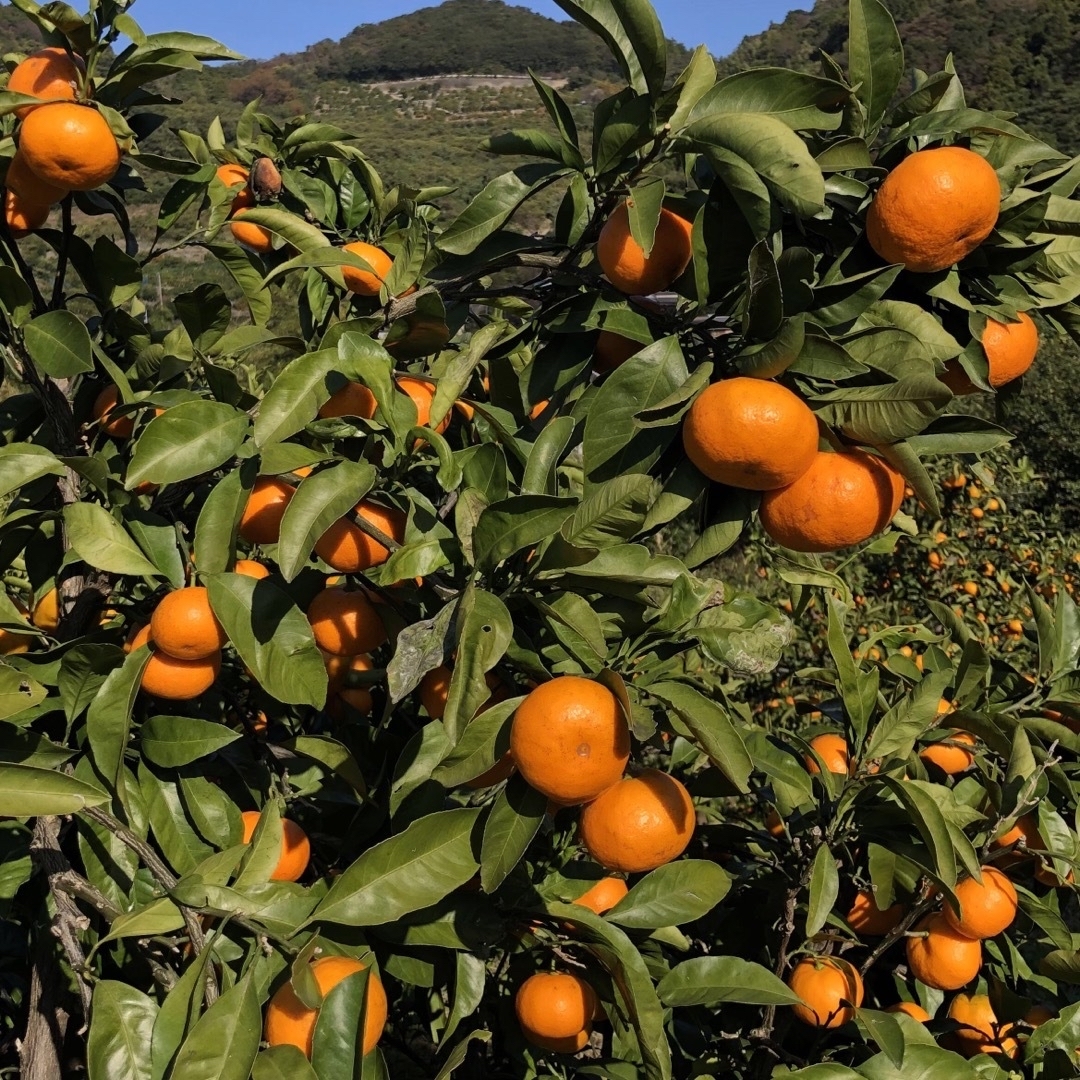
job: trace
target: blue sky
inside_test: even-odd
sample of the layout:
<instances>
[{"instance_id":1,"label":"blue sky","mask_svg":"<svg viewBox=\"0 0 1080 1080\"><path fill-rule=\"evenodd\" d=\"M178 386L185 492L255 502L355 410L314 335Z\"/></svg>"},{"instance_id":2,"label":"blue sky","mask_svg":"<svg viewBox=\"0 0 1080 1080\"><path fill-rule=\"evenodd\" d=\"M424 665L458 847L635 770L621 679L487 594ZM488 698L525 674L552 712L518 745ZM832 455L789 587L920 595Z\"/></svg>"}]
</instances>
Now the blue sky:
<instances>
[{"instance_id":1,"label":"blue sky","mask_svg":"<svg viewBox=\"0 0 1080 1080\"><path fill-rule=\"evenodd\" d=\"M238 3L222 0L140 0L130 12L148 32L179 29L210 35L250 57L266 58L284 52L296 51L325 38L340 38L360 23L375 22L431 5L438 0L350 0L258 0L254 3ZM812 8L813 0L683 0L653 0L668 36L692 46L704 42L716 56L730 52L745 35L762 31L797 7ZM565 14L550 0L512 0L552 18L565 19Z\"/></svg>"}]
</instances>

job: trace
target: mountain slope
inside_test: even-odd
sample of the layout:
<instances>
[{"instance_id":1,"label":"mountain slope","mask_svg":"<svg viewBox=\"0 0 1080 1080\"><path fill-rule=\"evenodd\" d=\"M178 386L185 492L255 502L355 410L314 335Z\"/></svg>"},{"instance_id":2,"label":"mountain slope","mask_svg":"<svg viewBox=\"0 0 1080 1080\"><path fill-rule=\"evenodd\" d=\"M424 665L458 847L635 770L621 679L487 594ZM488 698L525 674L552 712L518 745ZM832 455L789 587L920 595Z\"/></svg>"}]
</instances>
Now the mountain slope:
<instances>
[{"instance_id":1,"label":"mountain slope","mask_svg":"<svg viewBox=\"0 0 1080 1080\"><path fill-rule=\"evenodd\" d=\"M906 46L906 65L928 71L940 70L948 53L952 53L971 106L1016 112L1021 125L1071 152L1080 152L1080 3L1073 0L887 0ZM816 56L820 49L842 59L847 47L847 3L843 0L819 0L812 12L794 11L781 23L748 39L719 64L724 75L747 66L778 65L817 71Z\"/></svg>"}]
</instances>

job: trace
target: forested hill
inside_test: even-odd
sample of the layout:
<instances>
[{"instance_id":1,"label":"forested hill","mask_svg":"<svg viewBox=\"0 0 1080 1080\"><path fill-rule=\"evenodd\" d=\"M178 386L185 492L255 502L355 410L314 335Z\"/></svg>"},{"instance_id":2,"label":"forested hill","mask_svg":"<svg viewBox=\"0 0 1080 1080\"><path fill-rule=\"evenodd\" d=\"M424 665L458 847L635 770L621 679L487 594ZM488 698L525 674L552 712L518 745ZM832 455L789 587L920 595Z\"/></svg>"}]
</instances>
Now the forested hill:
<instances>
[{"instance_id":1,"label":"forested hill","mask_svg":"<svg viewBox=\"0 0 1080 1080\"><path fill-rule=\"evenodd\" d=\"M1020 124L1072 153L1080 153L1080 0L885 0L896 19L906 47L906 65L928 71L940 70L947 55L952 52L971 106L1017 112ZM815 57L821 49L840 59L846 52L848 0L818 0L812 12L794 10L783 22L758 35L746 39L732 55L719 62L724 74L749 66L778 65L818 71Z\"/></svg>"}]
</instances>

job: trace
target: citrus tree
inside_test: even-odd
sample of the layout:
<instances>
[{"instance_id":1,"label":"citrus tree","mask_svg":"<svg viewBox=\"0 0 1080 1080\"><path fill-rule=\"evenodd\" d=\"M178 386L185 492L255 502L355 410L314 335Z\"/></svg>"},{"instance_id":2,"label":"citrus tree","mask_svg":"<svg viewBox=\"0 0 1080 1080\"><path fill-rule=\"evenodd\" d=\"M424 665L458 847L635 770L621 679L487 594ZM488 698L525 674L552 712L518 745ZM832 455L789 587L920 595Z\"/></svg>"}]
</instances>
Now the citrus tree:
<instances>
[{"instance_id":1,"label":"citrus tree","mask_svg":"<svg viewBox=\"0 0 1080 1080\"><path fill-rule=\"evenodd\" d=\"M1080 334L1079 166L998 115L968 107L952 67L908 82L893 20L877 0L853 0L847 71L825 56L821 76L764 68L719 81L705 49L669 79L662 30L647 0L559 0L565 11L601 36L622 68L626 84L595 108L587 137L559 92L534 78L550 127L492 136L484 150L528 160L490 182L455 220L440 220L440 188L387 187L350 133L305 117L282 125L250 105L234 125L164 139L165 77L233 54L191 34L144 35L122 0L97 0L88 11L16 0L45 38L43 51L14 62L1 102L6 170L0 308L8 384L0 459L6 592L0 600L0 892L5 914L2 1054L25 1080L79 1073L96 1080L498 1076L924 1078L1074 1075L1080 1033L1074 894L1079 618L1067 592L1030 598L1038 651L1028 669L994 653L945 602L879 632L889 663L851 646L858 618L839 549L894 550L941 512L928 460L991 452L1008 432L954 406L966 393L1012 385L1035 356L1035 325ZM773 724L748 706L746 681L772 670L812 618L824 619L824 648L796 679L816 696L798 724ZM790 613L695 569L738 545L761 554L796 592ZM142 288L156 262L201 266L202 282L152 312ZM657 532L694 512L702 530L685 559L659 552ZM521 207L555 196L552 227L537 237L513 227Z\"/></svg>"}]
</instances>

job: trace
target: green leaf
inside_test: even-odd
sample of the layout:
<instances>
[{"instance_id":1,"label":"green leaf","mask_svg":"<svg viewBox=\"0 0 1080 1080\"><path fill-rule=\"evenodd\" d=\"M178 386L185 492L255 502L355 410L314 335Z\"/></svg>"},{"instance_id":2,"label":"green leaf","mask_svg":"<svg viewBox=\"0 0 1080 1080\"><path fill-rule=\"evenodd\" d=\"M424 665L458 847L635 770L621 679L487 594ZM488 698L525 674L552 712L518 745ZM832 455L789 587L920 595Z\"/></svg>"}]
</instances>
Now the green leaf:
<instances>
[{"instance_id":1,"label":"green leaf","mask_svg":"<svg viewBox=\"0 0 1080 1080\"><path fill-rule=\"evenodd\" d=\"M727 712L718 704L691 687L676 682L661 682L648 686L648 693L673 708L712 763L727 777L737 790L744 792L748 790L748 781L754 765L740 734Z\"/></svg>"},{"instance_id":2,"label":"green leaf","mask_svg":"<svg viewBox=\"0 0 1080 1080\"><path fill-rule=\"evenodd\" d=\"M34 481L48 475L60 476L65 474L65 466L46 448L27 442L19 442L0 447L0 498L5 496Z\"/></svg>"},{"instance_id":3,"label":"green leaf","mask_svg":"<svg viewBox=\"0 0 1080 1080\"><path fill-rule=\"evenodd\" d=\"M63 514L69 545L78 557L92 567L112 573L153 577L165 577L143 554L135 542L119 522L103 507L95 503L77 502L64 507Z\"/></svg>"},{"instance_id":4,"label":"green leaf","mask_svg":"<svg viewBox=\"0 0 1080 1080\"><path fill-rule=\"evenodd\" d=\"M207 756L238 740L242 736L219 723L190 717L170 716L156 716L145 722L140 731L140 743L144 756L153 763L166 768L178 768Z\"/></svg>"},{"instance_id":5,"label":"green leaf","mask_svg":"<svg viewBox=\"0 0 1080 1080\"><path fill-rule=\"evenodd\" d=\"M223 402L207 401L191 401L179 405L150 421L138 439L127 474L126 487L131 490L146 481L163 485L185 480L214 470L234 457L248 433L250 422L245 413Z\"/></svg>"},{"instance_id":6,"label":"green leaf","mask_svg":"<svg viewBox=\"0 0 1080 1080\"><path fill-rule=\"evenodd\" d=\"M326 669L306 618L289 595L266 579L260 580L237 574L215 574L205 576L211 607L240 656L264 691L283 703L323 708L328 687Z\"/></svg>"},{"instance_id":7,"label":"green leaf","mask_svg":"<svg viewBox=\"0 0 1080 1080\"><path fill-rule=\"evenodd\" d=\"M169 897L161 897L143 906L123 914L114 920L109 929L109 933L102 940L107 941L133 937L148 937L172 933L184 927L184 918L178 906Z\"/></svg>"},{"instance_id":8,"label":"green leaf","mask_svg":"<svg viewBox=\"0 0 1080 1080\"><path fill-rule=\"evenodd\" d=\"M257 1054L262 1033L262 1023L258 992L254 978L249 975L224 994L203 1014L181 1046L170 1074L170 1080L248 1080Z\"/></svg>"},{"instance_id":9,"label":"green leaf","mask_svg":"<svg viewBox=\"0 0 1080 1080\"><path fill-rule=\"evenodd\" d=\"M20 671L0 664L0 720L7 720L41 703L48 694L46 688Z\"/></svg>"},{"instance_id":10,"label":"green leaf","mask_svg":"<svg viewBox=\"0 0 1080 1080\"><path fill-rule=\"evenodd\" d=\"M123 664L109 673L90 705L87 716L86 730L90 751L98 772L119 792L124 786L124 755L127 750L132 712L141 683L142 675L150 656L150 648L143 646L126 657Z\"/></svg>"},{"instance_id":11,"label":"green leaf","mask_svg":"<svg viewBox=\"0 0 1080 1080\"><path fill-rule=\"evenodd\" d=\"M707 860L684 859L660 867L643 877L616 906L605 914L605 919L632 929L654 929L670 926L680 926L703 917L725 897L731 886L730 876L715 863Z\"/></svg>"},{"instance_id":12,"label":"green leaf","mask_svg":"<svg viewBox=\"0 0 1080 1080\"><path fill-rule=\"evenodd\" d=\"M46 374L54 378L64 379L93 370L93 349L89 333L81 320L73 313L63 310L46 313L28 322L22 329L26 349L37 366Z\"/></svg>"},{"instance_id":13,"label":"green leaf","mask_svg":"<svg viewBox=\"0 0 1080 1080\"><path fill-rule=\"evenodd\" d=\"M460 600L455 617L455 639L457 646L457 656L443 720L451 744L456 743L462 732L491 697L486 677L507 651L513 636L513 621L505 603L495 595L470 584Z\"/></svg>"},{"instance_id":14,"label":"green leaf","mask_svg":"<svg viewBox=\"0 0 1080 1080\"><path fill-rule=\"evenodd\" d=\"M660 491L660 483L643 473L630 473L590 487L589 493L574 512L572 518L563 524L561 531L565 540L578 547L603 547L631 539L641 530L650 507Z\"/></svg>"},{"instance_id":15,"label":"green leaf","mask_svg":"<svg viewBox=\"0 0 1080 1080\"><path fill-rule=\"evenodd\" d=\"M851 441L873 444L892 443L918 435L942 412L952 399L951 391L931 375L904 378L897 382L859 387L848 387L811 399L811 406L825 422L838 429Z\"/></svg>"},{"instance_id":16,"label":"green leaf","mask_svg":"<svg viewBox=\"0 0 1080 1080\"><path fill-rule=\"evenodd\" d=\"M319 1080L361 1080L366 1004L371 976L370 970L366 968L348 976L332 988L322 1000L315 1025L312 1044L312 1068Z\"/></svg>"},{"instance_id":17,"label":"green leaf","mask_svg":"<svg viewBox=\"0 0 1080 1080\"><path fill-rule=\"evenodd\" d=\"M277 376L260 404L254 430L255 443L261 447L286 439L302 429L315 418L319 409L332 395L326 381L329 374L340 369L341 361L336 350L324 349L297 358L289 363Z\"/></svg>"},{"instance_id":18,"label":"green leaf","mask_svg":"<svg viewBox=\"0 0 1080 1080\"><path fill-rule=\"evenodd\" d=\"M467 255L474 251L482 241L500 229L503 225L527 199L567 173L566 167L555 164L533 164L522 166L489 182L456 219L450 223L438 239L438 247L453 255Z\"/></svg>"},{"instance_id":19,"label":"green leaf","mask_svg":"<svg viewBox=\"0 0 1080 1080\"><path fill-rule=\"evenodd\" d=\"M85 807L102 805L110 800L107 793L67 774L32 766L0 762L0 817L28 818L35 816L57 816L76 813Z\"/></svg>"},{"instance_id":20,"label":"green leaf","mask_svg":"<svg viewBox=\"0 0 1080 1080\"><path fill-rule=\"evenodd\" d=\"M685 557L686 566L693 569L725 553L736 543L743 532L750 515L756 507L758 495L739 489L725 489L710 496L708 524Z\"/></svg>"},{"instance_id":21,"label":"green leaf","mask_svg":"<svg viewBox=\"0 0 1080 1080\"><path fill-rule=\"evenodd\" d=\"M904 76L904 50L892 16L886 6L878 0L849 0L849 26L848 49L849 76L857 98L863 104L871 132L878 128Z\"/></svg>"},{"instance_id":22,"label":"green leaf","mask_svg":"<svg viewBox=\"0 0 1080 1080\"><path fill-rule=\"evenodd\" d=\"M932 786L916 780L902 782L892 777L885 776L880 779L900 801L918 830L933 858L937 875L947 888L952 889L956 883L956 861L953 843L947 824L941 810L934 799L924 788Z\"/></svg>"},{"instance_id":23,"label":"green leaf","mask_svg":"<svg viewBox=\"0 0 1080 1080\"><path fill-rule=\"evenodd\" d=\"M575 500L571 498L521 494L487 507L481 514L473 534L474 560L479 570L492 570L516 552L533 547L559 530L563 524L574 512Z\"/></svg>"},{"instance_id":24,"label":"green leaf","mask_svg":"<svg viewBox=\"0 0 1080 1080\"><path fill-rule=\"evenodd\" d=\"M927 674L910 692L893 705L875 726L863 755L868 761L893 755L906 758L910 754L919 735L930 728L937 715L937 708L945 689L952 683L953 672L948 670Z\"/></svg>"},{"instance_id":25,"label":"green leaf","mask_svg":"<svg viewBox=\"0 0 1080 1080\"><path fill-rule=\"evenodd\" d=\"M801 999L789 989L785 983L761 965L733 956L709 956L692 959L677 965L662 978L657 989L663 1004L668 1007L681 1007L695 1005L714 1007L726 1002L736 1002L761 1005L792 1005L801 1003Z\"/></svg>"},{"instance_id":26,"label":"green leaf","mask_svg":"<svg viewBox=\"0 0 1080 1080\"><path fill-rule=\"evenodd\" d=\"M793 130L812 130L833 131L839 127L843 118L842 106L850 96L848 88L836 81L780 67L757 67L731 75L722 80L701 98L688 117L689 121L695 121L716 113L753 113L772 116L782 121Z\"/></svg>"},{"instance_id":27,"label":"green leaf","mask_svg":"<svg viewBox=\"0 0 1080 1080\"><path fill-rule=\"evenodd\" d=\"M323 735L301 735L289 741L287 747L297 753L311 758L323 764L352 787L362 799L367 796L367 785L359 765L347 747L333 738Z\"/></svg>"},{"instance_id":28,"label":"green leaf","mask_svg":"<svg viewBox=\"0 0 1080 1080\"><path fill-rule=\"evenodd\" d=\"M95 984L91 1006L90 1027L87 1048L87 1064L88 1080L152 1080L151 1043L154 1024L159 1011L156 1002L135 987L119 981L103 980Z\"/></svg>"},{"instance_id":29,"label":"green leaf","mask_svg":"<svg viewBox=\"0 0 1080 1080\"><path fill-rule=\"evenodd\" d=\"M488 894L494 893L522 858L543 822L547 807L547 798L529 785L519 773L512 776L493 804L486 821L481 849L481 861L480 876L483 889Z\"/></svg>"},{"instance_id":30,"label":"green leaf","mask_svg":"<svg viewBox=\"0 0 1080 1080\"><path fill-rule=\"evenodd\" d=\"M283 1044L261 1051L256 1059L251 1075L251 1080L320 1080L302 1051L293 1045Z\"/></svg>"},{"instance_id":31,"label":"green leaf","mask_svg":"<svg viewBox=\"0 0 1080 1080\"><path fill-rule=\"evenodd\" d=\"M477 825L482 811L474 808L450 810L428 815L413 822L404 832L389 838L369 849L337 878L309 921L342 923L354 926L378 926L393 922L405 915L436 903L474 876L479 868Z\"/></svg>"},{"instance_id":32,"label":"green leaf","mask_svg":"<svg viewBox=\"0 0 1080 1080\"><path fill-rule=\"evenodd\" d=\"M886 1053L876 1055L859 1067L858 1074L868 1080L979 1080L989 1074L984 1074L957 1054L933 1045L910 1043L905 1048L903 1067L899 1069Z\"/></svg>"},{"instance_id":33,"label":"green leaf","mask_svg":"<svg viewBox=\"0 0 1080 1080\"><path fill-rule=\"evenodd\" d=\"M212 489L200 509L195 529L194 556L196 564L202 573L219 573L229 569L235 557L237 528L246 506L255 477L254 463L245 463L245 467L228 472Z\"/></svg>"},{"instance_id":34,"label":"green leaf","mask_svg":"<svg viewBox=\"0 0 1080 1080\"><path fill-rule=\"evenodd\" d=\"M377 474L374 466L366 462L341 461L304 479L287 506L282 520L277 555L278 566L286 581L292 581L308 561L315 544L332 525L354 507L373 486Z\"/></svg>"},{"instance_id":35,"label":"green leaf","mask_svg":"<svg viewBox=\"0 0 1080 1080\"><path fill-rule=\"evenodd\" d=\"M839 892L840 881L835 858L827 844L822 844L816 852L811 873L806 931L808 938L817 934L825 924L836 903Z\"/></svg>"},{"instance_id":36,"label":"green leaf","mask_svg":"<svg viewBox=\"0 0 1080 1080\"><path fill-rule=\"evenodd\" d=\"M866 1039L880 1047L891 1063L898 1068L903 1067L905 1054L905 1042L904 1033L897 1017L889 1013L870 1009L855 1009L855 1022Z\"/></svg>"}]
</instances>

